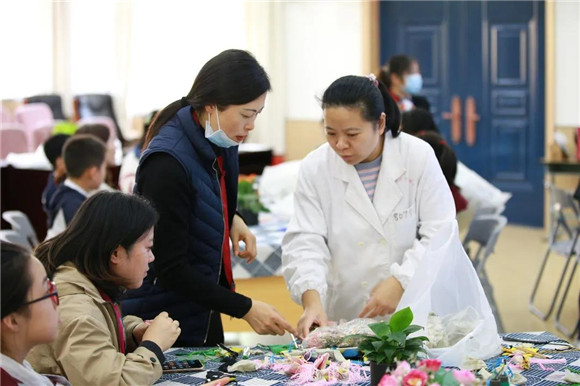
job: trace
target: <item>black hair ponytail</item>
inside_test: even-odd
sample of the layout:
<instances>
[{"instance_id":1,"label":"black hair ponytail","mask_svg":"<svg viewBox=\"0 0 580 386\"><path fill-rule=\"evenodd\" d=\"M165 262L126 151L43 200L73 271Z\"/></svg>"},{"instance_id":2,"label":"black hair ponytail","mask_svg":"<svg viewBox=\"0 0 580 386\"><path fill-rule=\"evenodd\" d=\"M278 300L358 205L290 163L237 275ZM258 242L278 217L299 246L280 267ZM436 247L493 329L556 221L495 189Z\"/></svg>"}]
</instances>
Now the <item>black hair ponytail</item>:
<instances>
[{"instance_id":1,"label":"black hair ponytail","mask_svg":"<svg viewBox=\"0 0 580 386\"><path fill-rule=\"evenodd\" d=\"M383 83L373 77L359 76L351 76L342 77L334 81L325 91L322 98L322 108L333 107L338 107L359 108L364 119L370 122L377 122L384 111L386 117L386 130L391 132L393 138L399 136L401 116L399 109L396 103L390 95Z\"/></svg>"}]
</instances>

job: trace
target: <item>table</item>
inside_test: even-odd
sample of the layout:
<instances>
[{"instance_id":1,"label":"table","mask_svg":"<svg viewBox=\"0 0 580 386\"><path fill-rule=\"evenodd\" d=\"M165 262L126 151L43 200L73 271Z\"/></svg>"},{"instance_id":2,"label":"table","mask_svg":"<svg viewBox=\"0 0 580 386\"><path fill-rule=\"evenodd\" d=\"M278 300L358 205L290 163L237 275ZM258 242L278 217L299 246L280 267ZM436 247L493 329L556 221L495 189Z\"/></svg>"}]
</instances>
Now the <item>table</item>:
<instances>
[{"instance_id":1,"label":"table","mask_svg":"<svg viewBox=\"0 0 580 386\"><path fill-rule=\"evenodd\" d=\"M30 220L39 240L44 240L47 230L47 219L41 203L42 193L46 185L50 170L25 169L17 168L7 165L2 165L0 174L1 178L0 187L1 187L0 204L2 211L17 210L24 212ZM239 153L240 174L261 174L265 166L270 165L272 161L272 149L264 145L248 144L242 144ZM120 165L107 167L106 183L118 190L118 179L120 171ZM9 229L10 225L2 220L1 229ZM260 270L258 275L266 276L266 271Z\"/></svg>"},{"instance_id":2,"label":"table","mask_svg":"<svg viewBox=\"0 0 580 386\"><path fill-rule=\"evenodd\" d=\"M42 193L45 187L51 171L49 170L25 169L15 168L11 166L3 166L0 171L1 181L0 206L3 212L10 210L19 210L26 214L30 221L40 241L44 240L48 227L46 214L43 209L41 201ZM108 166L106 182L112 187L118 189L117 183L120 170L120 166ZM2 229L9 229L11 226L2 220Z\"/></svg>"},{"instance_id":3,"label":"table","mask_svg":"<svg viewBox=\"0 0 580 386\"><path fill-rule=\"evenodd\" d=\"M546 366L555 370L542 370L537 364L532 364L531 368L520 373L527 379L526 385L549 386L556 385L560 383L557 379L558 373L565 368L569 368L580 372L580 350L575 350L553 354L552 358L566 358L566 364L554 364ZM236 380L238 385L249 386L281 386L286 384L290 380L286 375L277 373L267 369L246 373L235 373ZM205 375L208 370L213 370L218 368L221 362L213 361L209 361L205 363L206 371L195 373L180 373L166 374L155 384L164 386L175 385L197 385L205 383ZM532 341L536 342L557 341L565 342L552 334L547 332L539 332L525 333L517 333L505 334L512 338ZM178 358L177 354L186 354L197 349L193 348L175 348L167 351L165 354L168 360L174 360ZM495 357L485 361L488 365L497 361L499 357ZM550 348L550 345L542 343L535 346L545 348ZM505 345L515 344L513 342L504 342ZM359 385L367 385L370 383L359 383Z\"/></svg>"},{"instance_id":4,"label":"table","mask_svg":"<svg viewBox=\"0 0 580 386\"><path fill-rule=\"evenodd\" d=\"M549 175L550 183L555 184L555 174L563 173L570 174L576 174L580 175L580 162L574 160L570 161L560 160L562 161L554 161L547 159L541 159L541 163L544 165L545 171Z\"/></svg>"},{"instance_id":5,"label":"table","mask_svg":"<svg viewBox=\"0 0 580 386\"><path fill-rule=\"evenodd\" d=\"M272 164L273 152L272 148L266 145L253 143L244 143L239 146L238 157L239 155L239 174L262 174L264 167Z\"/></svg>"}]
</instances>

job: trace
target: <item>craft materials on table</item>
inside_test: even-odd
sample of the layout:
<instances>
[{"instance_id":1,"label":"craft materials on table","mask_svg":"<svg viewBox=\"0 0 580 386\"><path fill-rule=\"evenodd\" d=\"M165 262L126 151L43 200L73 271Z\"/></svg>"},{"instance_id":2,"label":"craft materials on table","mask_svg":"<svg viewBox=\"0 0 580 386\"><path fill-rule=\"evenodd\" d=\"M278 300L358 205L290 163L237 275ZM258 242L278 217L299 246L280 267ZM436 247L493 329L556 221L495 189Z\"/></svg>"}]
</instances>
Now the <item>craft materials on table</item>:
<instances>
[{"instance_id":1,"label":"craft materials on table","mask_svg":"<svg viewBox=\"0 0 580 386\"><path fill-rule=\"evenodd\" d=\"M245 347L229 347L225 350L220 348L202 349L170 349L165 353L168 360L183 359L198 359L204 362L205 371L195 373L182 373L164 374L157 384L165 386L174 385L198 385L206 383L208 373L215 377L220 376L230 376L235 379L229 385L258 386L278 386L290 384L312 384L325 385L336 384L369 385L368 367L359 362L345 358L357 353L356 348L326 349L296 349L302 343L297 340L286 345ZM549 333L519 333L507 335L508 341L503 341L503 354L485 361L475 358L468 358L461 368L470 370L489 385L518 384L541 386L578 383L580 376L580 350L575 349L564 341ZM237 359L223 367L228 358L233 358Z\"/></svg>"}]
</instances>

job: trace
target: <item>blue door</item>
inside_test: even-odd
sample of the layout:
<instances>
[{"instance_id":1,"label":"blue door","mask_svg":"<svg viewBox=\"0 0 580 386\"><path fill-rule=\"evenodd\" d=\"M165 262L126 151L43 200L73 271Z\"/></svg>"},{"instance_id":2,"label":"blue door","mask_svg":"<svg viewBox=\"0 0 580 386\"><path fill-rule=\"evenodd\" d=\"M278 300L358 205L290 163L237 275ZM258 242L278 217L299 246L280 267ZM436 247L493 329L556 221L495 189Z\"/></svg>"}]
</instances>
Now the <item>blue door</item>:
<instances>
[{"instance_id":1,"label":"blue door","mask_svg":"<svg viewBox=\"0 0 580 386\"><path fill-rule=\"evenodd\" d=\"M407 53L418 59L424 80L424 93L430 101L434 118L446 140L454 147L460 161L502 190L513 194L508 202L505 214L510 222L534 226L543 226L543 169L540 163L544 146L544 3L528 1L500 2L472 1L381 1L381 63L397 53Z\"/></svg>"}]
</instances>

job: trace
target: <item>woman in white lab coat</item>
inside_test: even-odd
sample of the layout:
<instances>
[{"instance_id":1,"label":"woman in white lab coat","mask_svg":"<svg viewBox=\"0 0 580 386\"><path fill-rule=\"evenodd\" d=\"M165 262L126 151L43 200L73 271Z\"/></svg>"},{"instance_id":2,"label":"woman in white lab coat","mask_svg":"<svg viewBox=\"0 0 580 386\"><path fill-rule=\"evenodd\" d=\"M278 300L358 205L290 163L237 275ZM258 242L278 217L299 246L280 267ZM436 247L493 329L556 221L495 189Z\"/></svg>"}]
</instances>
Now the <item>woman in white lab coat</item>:
<instances>
[{"instance_id":1,"label":"woman in white lab coat","mask_svg":"<svg viewBox=\"0 0 580 386\"><path fill-rule=\"evenodd\" d=\"M380 317L393 312L416 269L431 238L444 224L454 221L455 213L453 198L431 147L420 139L400 132L400 114L397 106L382 83L370 76L345 76L332 83L323 95L322 104L327 143L310 153L302 162L295 194L295 212L282 243L283 273L293 299L304 307L304 312L298 322L299 333L303 338L314 324L325 325L328 320L353 319L359 317Z\"/></svg>"}]
</instances>

